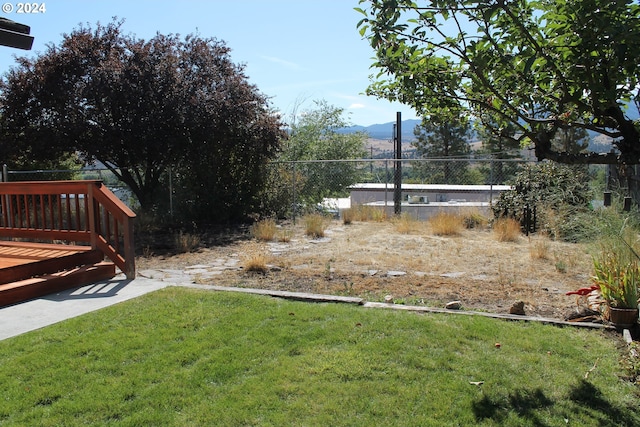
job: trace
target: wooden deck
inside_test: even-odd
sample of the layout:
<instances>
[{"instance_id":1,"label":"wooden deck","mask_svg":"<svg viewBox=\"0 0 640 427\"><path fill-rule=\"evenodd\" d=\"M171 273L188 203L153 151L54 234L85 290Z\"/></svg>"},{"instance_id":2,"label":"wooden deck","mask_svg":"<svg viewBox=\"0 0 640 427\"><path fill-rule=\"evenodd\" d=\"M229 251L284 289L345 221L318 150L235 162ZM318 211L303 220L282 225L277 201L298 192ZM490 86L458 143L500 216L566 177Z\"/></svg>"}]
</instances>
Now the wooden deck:
<instances>
[{"instance_id":1,"label":"wooden deck","mask_svg":"<svg viewBox=\"0 0 640 427\"><path fill-rule=\"evenodd\" d=\"M88 246L84 246L0 241L0 307L101 280L112 278L115 274L115 265L110 262L105 262L103 253Z\"/></svg>"},{"instance_id":2,"label":"wooden deck","mask_svg":"<svg viewBox=\"0 0 640 427\"><path fill-rule=\"evenodd\" d=\"M113 277L117 267L131 280L135 275L133 232L133 220L136 215L98 181L56 181L52 182L32 182L0 183L0 239L0 286L0 307Z\"/></svg>"},{"instance_id":3,"label":"wooden deck","mask_svg":"<svg viewBox=\"0 0 640 427\"><path fill-rule=\"evenodd\" d=\"M86 246L65 245L53 244L43 244L24 242L0 241L0 271L7 268L42 261L83 253L92 248Z\"/></svg>"}]
</instances>

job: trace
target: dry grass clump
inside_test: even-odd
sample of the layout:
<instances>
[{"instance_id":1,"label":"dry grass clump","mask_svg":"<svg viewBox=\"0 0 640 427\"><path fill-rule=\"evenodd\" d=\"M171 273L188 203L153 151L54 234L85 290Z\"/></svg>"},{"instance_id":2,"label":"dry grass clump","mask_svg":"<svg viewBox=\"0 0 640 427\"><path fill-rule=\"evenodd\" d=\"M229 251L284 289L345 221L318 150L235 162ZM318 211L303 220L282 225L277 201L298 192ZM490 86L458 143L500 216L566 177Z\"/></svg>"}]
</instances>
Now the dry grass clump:
<instances>
[{"instance_id":1,"label":"dry grass clump","mask_svg":"<svg viewBox=\"0 0 640 427\"><path fill-rule=\"evenodd\" d=\"M285 228L281 228L277 233L277 240L280 242L287 243L285 242L290 242L293 234L293 230Z\"/></svg>"},{"instance_id":2,"label":"dry grass clump","mask_svg":"<svg viewBox=\"0 0 640 427\"><path fill-rule=\"evenodd\" d=\"M402 213L399 217L393 219L393 223L395 227L396 231L402 234L408 234L417 231L420 227L420 223L417 219L406 213Z\"/></svg>"},{"instance_id":3,"label":"dry grass clump","mask_svg":"<svg viewBox=\"0 0 640 427\"><path fill-rule=\"evenodd\" d=\"M465 228L470 229L480 229L485 228L488 223L488 219L477 210L470 210L462 212L463 221Z\"/></svg>"},{"instance_id":4,"label":"dry grass clump","mask_svg":"<svg viewBox=\"0 0 640 427\"><path fill-rule=\"evenodd\" d=\"M532 259L545 260L550 260L550 251L551 245L547 235L542 236L538 236L534 238L530 238L530 246L529 251Z\"/></svg>"},{"instance_id":5,"label":"dry grass clump","mask_svg":"<svg viewBox=\"0 0 640 427\"><path fill-rule=\"evenodd\" d=\"M353 207L344 211L343 212L343 220L344 222L345 215L350 218L350 222L355 221L368 222L366 221L382 222L387 220L387 215L383 208L370 205L357 205Z\"/></svg>"},{"instance_id":6,"label":"dry grass clump","mask_svg":"<svg viewBox=\"0 0 640 427\"><path fill-rule=\"evenodd\" d=\"M347 225L352 224L356 216L356 214L355 209L351 208L347 209L342 211L342 220L344 225Z\"/></svg>"},{"instance_id":7,"label":"dry grass clump","mask_svg":"<svg viewBox=\"0 0 640 427\"><path fill-rule=\"evenodd\" d=\"M325 231L328 225L327 222L328 222L326 217L317 213L312 214L304 215L303 220L305 228L305 235L309 236L313 238L319 238L325 236Z\"/></svg>"},{"instance_id":8,"label":"dry grass clump","mask_svg":"<svg viewBox=\"0 0 640 427\"><path fill-rule=\"evenodd\" d=\"M277 229L276 220L269 218L258 221L251 226L251 233L256 240L265 241L270 241L274 239L276 235Z\"/></svg>"},{"instance_id":9,"label":"dry grass clump","mask_svg":"<svg viewBox=\"0 0 640 427\"><path fill-rule=\"evenodd\" d=\"M461 215L443 212L440 212L428 220L434 234L441 236L452 236L461 234L461 233L464 228L463 218Z\"/></svg>"},{"instance_id":10,"label":"dry grass clump","mask_svg":"<svg viewBox=\"0 0 640 427\"><path fill-rule=\"evenodd\" d=\"M494 233L498 241L503 242L517 242L521 234L520 223L516 220L512 218L500 218L494 223L493 228Z\"/></svg>"},{"instance_id":11,"label":"dry grass clump","mask_svg":"<svg viewBox=\"0 0 640 427\"><path fill-rule=\"evenodd\" d=\"M174 240L175 247L177 252L181 253L185 253L192 252L196 250L200 247L201 241L200 237L197 235L180 231L179 233L175 235Z\"/></svg>"},{"instance_id":12,"label":"dry grass clump","mask_svg":"<svg viewBox=\"0 0 640 427\"><path fill-rule=\"evenodd\" d=\"M245 271L249 272L262 273L266 273L269 271L268 262L268 257L264 249L259 245L256 244L252 245L248 245L245 249L242 262L242 265Z\"/></svg>"}]
</instances>

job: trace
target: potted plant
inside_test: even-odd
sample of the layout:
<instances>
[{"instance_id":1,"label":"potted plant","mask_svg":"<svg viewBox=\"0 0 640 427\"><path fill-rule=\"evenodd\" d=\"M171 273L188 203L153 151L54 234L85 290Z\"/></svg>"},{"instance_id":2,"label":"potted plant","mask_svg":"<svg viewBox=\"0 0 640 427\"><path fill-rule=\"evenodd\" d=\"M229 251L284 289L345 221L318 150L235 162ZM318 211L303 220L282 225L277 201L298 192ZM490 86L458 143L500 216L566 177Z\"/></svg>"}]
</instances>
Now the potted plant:
<instances>
[{"instance_id":1,"label":"potted plant","mask_svg":"<svg viewBox=\"0 0 640 427\"><path fill-rule=\"evenodd\" d=\"M620 251L610 250L604 250L599 256L593 258L594 270L593 282L600 287L601 294L606 304L606 310L605 314L613 324L620 326L630 326L638 322L638 286L640 282L640 267L637 259L632 259L623 255Z\"/></svg>"}]
</instances>

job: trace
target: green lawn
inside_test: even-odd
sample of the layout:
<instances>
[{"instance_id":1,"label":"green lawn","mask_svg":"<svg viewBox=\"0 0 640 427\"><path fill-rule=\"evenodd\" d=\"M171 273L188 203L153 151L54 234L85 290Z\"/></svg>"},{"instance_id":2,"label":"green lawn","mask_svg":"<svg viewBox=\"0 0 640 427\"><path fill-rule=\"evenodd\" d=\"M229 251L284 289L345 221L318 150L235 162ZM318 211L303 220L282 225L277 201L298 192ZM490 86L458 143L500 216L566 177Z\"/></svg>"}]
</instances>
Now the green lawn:
<instances>
[{"instance_id":1,"label":"green lawn","mask_svg":"<svg viewBox=\"0 0 640 427\"><path fill-rule=\"evenodd\" d=\"M261 296L171 288L30 333L0 342L1 426L65 426L86 425L153 426L392 426L501 425L524 426L640 426L638 387L621 380L620 351L604 332L455 315L410 313L334 304L313 304L280 300Z\"/></svg>"}]
</instances>

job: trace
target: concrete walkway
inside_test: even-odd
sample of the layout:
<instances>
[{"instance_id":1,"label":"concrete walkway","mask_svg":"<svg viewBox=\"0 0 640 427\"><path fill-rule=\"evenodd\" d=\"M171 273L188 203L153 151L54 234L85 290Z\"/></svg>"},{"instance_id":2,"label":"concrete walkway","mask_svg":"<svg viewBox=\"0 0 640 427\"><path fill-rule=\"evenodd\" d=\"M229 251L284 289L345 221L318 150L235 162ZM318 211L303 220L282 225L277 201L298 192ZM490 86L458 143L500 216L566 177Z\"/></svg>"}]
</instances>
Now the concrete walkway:
<instances>
[{"instance_id":1,"label":"concrete walkway","mask_svg":"<svg viewBox=\"0 0 640 427\"><path fill-rule=\"evenodd\" d=\"M159 280L149 279L139 277L134 280L128 280L122 276L117 276L111 280L100 282L94 284L49 295L36 299L6 307L0 309L0 340L19 335L31 331L71 318L75 317L124 301L128 300L171 285L172 283Z\"/></svg>"}]
</instances>

